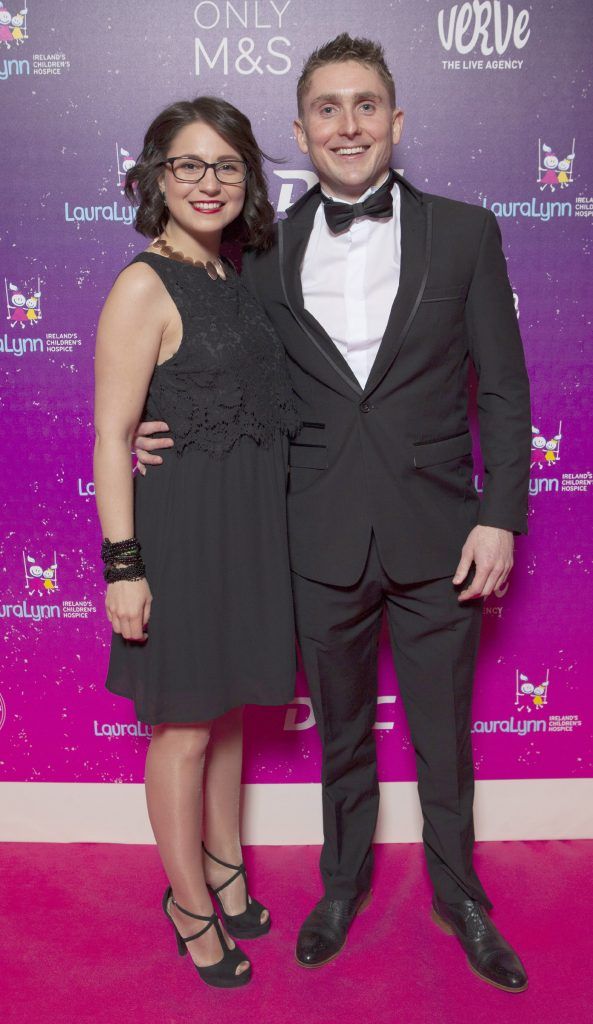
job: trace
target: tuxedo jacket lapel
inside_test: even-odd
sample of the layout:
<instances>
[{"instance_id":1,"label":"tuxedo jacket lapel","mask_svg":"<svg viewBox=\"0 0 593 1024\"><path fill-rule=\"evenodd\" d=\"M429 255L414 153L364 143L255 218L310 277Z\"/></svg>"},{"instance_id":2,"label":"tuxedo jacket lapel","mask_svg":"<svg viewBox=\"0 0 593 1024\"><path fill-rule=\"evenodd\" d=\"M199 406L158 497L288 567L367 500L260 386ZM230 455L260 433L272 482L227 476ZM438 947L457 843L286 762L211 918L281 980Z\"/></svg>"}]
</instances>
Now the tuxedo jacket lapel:
<instances>
[{"instance_id":1,"label":"tuxedo jacket lapel","mask_svg":"<svg viewBox=\"0 0 593 1024\"><path fill-rule=\"evenodd\" d=\"M296 321L333 372L329 378L335 386L335 373L348 388L346 394L360 396L374 391L390 368L404 341L420 303L426 282L430 263L432 220L432 203L423 201L423 195L396 173L395 177L401 192L401 267L398 291L392 307L384 335L365 388L361 386L349 365L322 326L304 307L301 280L301 265L321 198L318 184L290 209L287 218L278 224L278 254L282 287L285 299Z\"/></svg>"},{"instance_id":2,"label":"tuxedo jacket lapel","mask_svg":"<svg viewBox=\"0 0 593 1024\"><path fill-rule=\"evenodd\" d=\"M399 285L381 344L364 390L365 396L375 390L390 368L401 348L420 303L428 275L430 260L432 225L432 203L423 201L422 196L397 174L401 195L401 264Z\"/></svg>"},{"instance_id":3,"label":"tuxedo jacket lapel","mask_svg":"<svg viewBox=\"0 0 593 1024\"><path fill-rule=\"evenodd\" d=\"M301 270L302 262L313 225L314 217L320 202L320 188L316 186L292 208L287 219L278 223L278 253L282 286L285 299L293 315L301 328L332 370L348 388L348 393L351 397L353 390L359 397L363 390L350 367L322 326L304 307L301 280Z\"/></svg>"}]
</instances>

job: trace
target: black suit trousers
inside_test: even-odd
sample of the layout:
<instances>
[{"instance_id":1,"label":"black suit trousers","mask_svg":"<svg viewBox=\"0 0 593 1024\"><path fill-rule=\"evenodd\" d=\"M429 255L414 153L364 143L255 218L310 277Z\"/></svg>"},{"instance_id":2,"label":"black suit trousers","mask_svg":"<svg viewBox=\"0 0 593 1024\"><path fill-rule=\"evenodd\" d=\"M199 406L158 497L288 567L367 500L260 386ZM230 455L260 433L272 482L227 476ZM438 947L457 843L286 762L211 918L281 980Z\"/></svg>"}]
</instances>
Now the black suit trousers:
<instances>
[{"instance_id":1,"label":"black suit trousers","mask_svg":"<svg viewBox=\"0 0 593 1024\"><path fill-rule=\"evenodd\" d=\"M451 577L400 586L385 575L376 541L372 538L364 573L355 585L343 587L322 583L293 574L298 637L323 750L322 786L324 839L320 865L326 893L335 898L351 898L370 887L372 868L372 841L377 819L379 800L374 731L377 695L377 655L383 612L387 613L396 673L416 755L419 793L423 817L423 840L429 874L437 895L446 902L456 902L469 897L491 906L472 865L474 780L471 738L471 695L482 613L481 600L459 605Z\"/></svg>"}]
</instances>

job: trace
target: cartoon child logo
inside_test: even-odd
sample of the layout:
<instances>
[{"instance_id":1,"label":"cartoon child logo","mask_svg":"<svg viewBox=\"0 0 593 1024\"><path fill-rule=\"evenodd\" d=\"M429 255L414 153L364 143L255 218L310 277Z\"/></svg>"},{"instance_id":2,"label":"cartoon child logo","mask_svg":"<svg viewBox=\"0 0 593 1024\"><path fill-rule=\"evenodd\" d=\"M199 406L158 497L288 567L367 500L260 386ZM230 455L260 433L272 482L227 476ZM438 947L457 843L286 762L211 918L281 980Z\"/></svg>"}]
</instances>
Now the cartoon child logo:
<instances>
[{"instance_id":1,"label":"cartoon child logo","mask_svg":"<svg viewBox=\"0 0 593 1024\"><path fill-rule=\"evenodd\" d=\"M27 27L27 9L23 8L13 15L5 6L2 0L0 0L0 44L4 44L8 50L13 44L17 46L22 45L24 41L28 38Z\"/></svg>"},{"instance_id":2,"label":"cartoon child logo","mask_svg":"<svg viewBox=\"0 0 593 1024\"><path fill-rule=\"evenodd\" d=\"M549 187L551 192L555 192L557 185L562 189L566 188L573 182L573 168L575 156L575 139L573 139L572 150L567 156L560 159L548 144L544 143L539 139L538 182L542 191Z\"/></svg>"},{"instance_id":3,"label":"cartoon child logo","mask_svg":"<svg viewBox=\"0 0 593 1024\"><path fill-rule=\"evenodd\" d=\"M537 466L541 469L546 468L550 468L560 461L560 445L562 438L562 423L560 420L557 434L547 439L542 433L538 427L532 426L532 442L531 451L532 457L531 468Z\"/></svg>"},{"instance_id":4,"label":"cartoon child logo","mask_svg":"<svg viewBox=\"0 0 593 1024\"><path fill-rule=\"evenodd\" d=\"M21 45L28 37L26 23L27 10L25 7L13 16L11 22L12 35L16 45Z\"/></svg>"},{"instance_id":5,"label":"cartoon child logo","mask_svg":"<svg viewBox=\"0 0 593 1024\"><path fill-rule=\"evenodd\" d=\"M135 160L128 151L120 146L116 142L117 183L123 195L124 191L125 180L127 172L135 165Z\"/></svg>"},{"instance_id":6,"label":"cartoon child logo","mask_svg":"<svg viewBox=\"0 0 593 1024\"><path fill-rule=\"evenodd\" d=\"M526 711L529 713L540 710L546 706L548 702L549 674L549 670L547 670L545 680L537 684L533 684L525 674L521 673L517 670L516 675L516 692L515 705L518 711Z\"/></svg>"},{"instance_id":7,"label":"cartoon child logo","mask_svg":"<svg viewBox=\"0 0 593 1024\"><path fill-rule=\"evenodd\" d=\"M13 40L12 33L10 28L12 17L9 11L5 9L3 4L0 2L0 44L4 44L8 50L11 48Z\"/></svg>"},{"instance_id":8,"label":"cartoon child logo","mask_svg":"<svg viewBox=\"0 0 593 1024\"><path fill-rule=\"evenodd\" d=\"M25 551L23 551L23 560L25 575L25 582L27 590L37 593L40 596L49 596L59 589L57 577L57 559L55 551L52 564L44 566L44 561L32 557Z\"/></svg>"},{"instance_id":9,"label":"cartoon child logo","mask_svg":"<svg viewBox=\"0 0 593 1024\"><path fill-rule=\"evenodd\" d=\"M22 289L12 282L5 278L5 288L7 312L7 317L12 327L18 327L24 329L31 324L42 319L41 298L41 289L39 277L37 281L37 290L27 289Z\"/></svg>"}]
</instances>

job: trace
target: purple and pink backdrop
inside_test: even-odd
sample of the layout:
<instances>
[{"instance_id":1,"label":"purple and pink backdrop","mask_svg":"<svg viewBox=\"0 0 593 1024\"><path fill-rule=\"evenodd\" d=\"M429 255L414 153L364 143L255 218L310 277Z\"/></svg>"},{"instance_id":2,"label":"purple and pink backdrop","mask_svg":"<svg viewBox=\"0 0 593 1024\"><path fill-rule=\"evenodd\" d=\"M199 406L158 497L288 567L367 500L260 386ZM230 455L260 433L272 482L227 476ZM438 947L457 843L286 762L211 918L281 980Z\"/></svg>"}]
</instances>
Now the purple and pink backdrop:
<instances>
[{"instance_id":1,"label":"purple and pink backdrop","mask_svg":"<svg viewBox=\"0 0 593 1024\"><path fill-rule=\"evenodd\" d=\"M587 0L542 0L524 7L495 2L453 4L448 0L375 0L371 5L347 0L175 0L111 5L9 0L0 4L0 88L5 104L1 242L2 316L0 355L3 444L0 615L3 635L0 689L0 780L7 782L141 782L148 729L135 721L132 706L103 690L110 633L103 609L104 595L92 479L94 334L99 310L117 272L145 243L132 227L133 211L121 191L125 172L140 151L143 132L154 115L169 102L203 93L223 96L248 113L264 150L285 162L268 166L271 197L280 215L315 179L291 137L296 79L307 53L342 30L382 40L407 120L394 163L419 188L485 206L498 215L532 382L533 422L530 535L517 541L516 566L506 589L487 600L474 708L474 744L478 780L593 777L591 730L591 500L593 481L590 326L585 311L589 281L593 151L586 105L592 82ZM246 782L311 782L319 779L319 747L302 678L297 701L285 709L249 709L245 776ZM416 777L412 750L385 639L382 647L377 736L382 780L403 781ZM476 484L482 486L480 459L476 459Z\"/></svg>"}]
</instances>

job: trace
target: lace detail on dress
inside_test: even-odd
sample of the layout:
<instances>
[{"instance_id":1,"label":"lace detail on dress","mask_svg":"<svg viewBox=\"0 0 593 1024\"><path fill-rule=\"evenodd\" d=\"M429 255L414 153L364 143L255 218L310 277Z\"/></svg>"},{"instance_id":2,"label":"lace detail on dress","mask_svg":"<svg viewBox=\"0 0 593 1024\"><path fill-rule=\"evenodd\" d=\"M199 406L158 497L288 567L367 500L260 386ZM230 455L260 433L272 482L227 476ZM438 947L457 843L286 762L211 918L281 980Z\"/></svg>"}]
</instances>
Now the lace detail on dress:
<instances>
[{"instance_id":1,"label":"lace detail on dress","mask_svg":"<svg viewBox=\"0 0 593 1024\"><path fill-rule=\"evenodd\" d=\"M268 447L279 433L294 435L301 425L293 402L289 381L287 389L283 387L279 373L270 373L270 367L247 363L226 374L190 369L169 374L157 374L151 386L151 394L159 409L158 418L164 418L170 426L177 454L182 454L187 446L193 445L213 456L221 456L229 452L241 437L248 436L264 447Z\"/></svg>"},{"instance_id":2,"label":"lace detail on dress","mask_svg":"<svg viewBox=\"0 0 593 1024\"><path fill-rule=\"evenodd\" d=\"M148 395L145 414L150 419L162 419L167 422L175 441L175 450L179 456L191 445L215 457L221 457L228 453L241 438L247 436L267 448L279 434L294 435L300 427L283 348L260 306L234 273L229 273L227 281L211 281L203 270L143 252L140 256L158 273L179 310L183 326L183 336L180 348L172 358L155 368Z\"/></svg>"}]
</instances>

